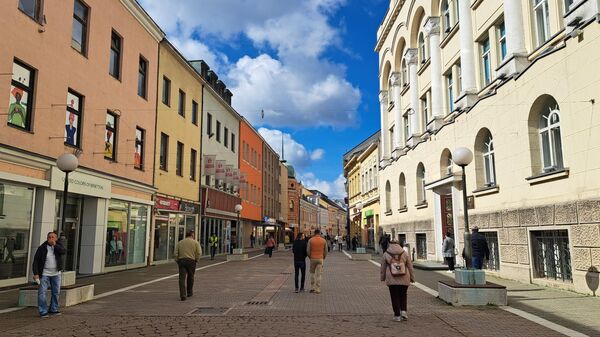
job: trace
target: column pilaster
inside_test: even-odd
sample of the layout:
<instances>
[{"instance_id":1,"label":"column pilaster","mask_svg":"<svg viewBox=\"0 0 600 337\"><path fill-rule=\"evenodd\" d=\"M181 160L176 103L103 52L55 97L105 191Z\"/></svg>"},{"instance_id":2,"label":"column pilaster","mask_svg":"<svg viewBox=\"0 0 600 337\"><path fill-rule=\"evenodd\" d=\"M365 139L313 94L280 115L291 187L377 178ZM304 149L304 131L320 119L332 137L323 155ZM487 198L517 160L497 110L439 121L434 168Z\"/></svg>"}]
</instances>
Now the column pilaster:
<instances>
[{"instance_id":1,"label":"column pilaster","mask_svg":"<svg viewBox=\"0 0 600 337\"><path fill-rule=\"evenodd\" d=\"M381 138L380 142L381 150L382 157L380 162L380 166L383 167L388 166L390 157L387 143L388 141L388 129L387 131L388 123L387 119L388 111L388 91L382 89L379 94L381 121Z\"/></svg>"},{"instance_id":2,"label":"column pilaster","mask_svg":"<svg viewBox=\"0 0 600 337\"><path fill-rule=\"evenodd\" d=\"M415 48L409 48L405 54L405 59L408 67L410 87L410 102L409 121L409 134L407 142L407 146L412 147L416 146L420 142L419 131L419 124L418 115L419 107L418 76L417 72L418 58L418 50Z\"/></svg>"},{"instance_id":3,"label":"column pilaster","mask_svg":"<svg viewBox=\"0 0 600 337\"><path fill-rule=\"evenodd\" d=\"M390 79L391 90L392 96L392 100L394 103L393 109L395 125L394 141L394 145L392 149L392 157L396 159L404 154L404 151L402 150L404 143L403 139L407 139L403 134L404 130L402 124L402 118L401 91L401 74L398 72L392 72Z\"/></svg>"},{"instance_id":4,"label":"column pilaster","mask_svg":"<svg viewBox=\"0 0 600 337\"><path fill-rule=\"evenodd\" d=\"M520 73L528 66L529 62L527 58L527 51L525 41L525 36L523 16L523 4L521 0L504 0L504 20L506 39L507 54L505 59L497 70L497 77L509 76Z\"/></svg>"},{"instance_id":5,"label":"column pilaster","mask_svg":"<svg viewBox=\"0 0 600 337\"><path fill-rule=\"evenodd\" d=\"M459 32L461 52L460 50L461 60L462 82L462 91L457 99L456 104L459 109L462 109L473 106L477 99L476 95L477 91L475 64L474 42L473 37L472 18L470 5L471 1L469 0L458 0L459 16L460 27Z\"/></svg>"}]
</instances>

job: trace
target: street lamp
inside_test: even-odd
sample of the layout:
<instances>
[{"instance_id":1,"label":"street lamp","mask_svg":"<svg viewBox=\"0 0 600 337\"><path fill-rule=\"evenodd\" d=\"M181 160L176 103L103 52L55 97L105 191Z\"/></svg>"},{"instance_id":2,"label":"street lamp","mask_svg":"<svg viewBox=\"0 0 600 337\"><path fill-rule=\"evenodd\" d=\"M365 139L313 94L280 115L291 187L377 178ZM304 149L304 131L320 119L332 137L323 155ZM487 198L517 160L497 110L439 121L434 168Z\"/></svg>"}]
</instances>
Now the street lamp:
<instances>
[{"instance_id":1,"label":"street lamp","mask_svg":"<svg viewBox=\"0 0 600 337\"><path fill-rule=\"evenodd\" d=\"M78 158L73 154L69 153L65 153L57 158L56 163L57 167L62 171L65 172L64 189L63 194L62 207L61 228L61 232L65 233L66 214L66 210L68 189L69 179L68 180L69 173L75 171L79 165Z\"/></svg>"},{"instance_id":2,"label":"street lamp","mask_svg":"<svg viewBox=\"0 0 600 337\"><path fill-rule=\"evenodd\" d=\"M240 204L236 204L235 207L235 211L237 214L238 237L238 248L243 250L243 233L242 226L240 220L240 214L243 208L244 207ZM240 253L242 253L242 252L240 249Z\"/></svg>"},{"instance_id":3,"label":"street lamp","mask_svg":"<svg viewBox=\"0 0 600 337\"><path fill-rule=\"evenodd\" d=\"M459 165L462 169L462 182L463 198L464 220L464 240L465 264L467 268L471 267L472 248L471 243L471 236L469 228L468 215L467 190L466 180L465 167L470 164L473 159L473 153L469 149L464 147L461 147L454 150L452 157L455 164Z\"/></svg>"}]
</instances>

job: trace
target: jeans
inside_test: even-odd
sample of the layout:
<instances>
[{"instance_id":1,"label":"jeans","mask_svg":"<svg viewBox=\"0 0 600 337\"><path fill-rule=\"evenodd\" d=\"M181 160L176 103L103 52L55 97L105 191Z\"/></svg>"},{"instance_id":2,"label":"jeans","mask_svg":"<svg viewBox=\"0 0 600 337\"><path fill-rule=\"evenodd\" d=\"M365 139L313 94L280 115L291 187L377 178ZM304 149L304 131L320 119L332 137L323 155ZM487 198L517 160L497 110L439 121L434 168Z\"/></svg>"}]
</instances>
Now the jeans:
<instances>
[{"instance_id":1,"label":"jeans","mask_svg":"<svg viewBox=\"0 0 600 337\"><path fill-rule=\"evenodd\" d=\"M455 258L453 257L444 257L445 261L446 261L450 271L453 271L455 268Z\"/></svg>"},{"instance_id":2,"label":"jeans","mask_svg":"<svg viewBox=\"0 0 600 337\"><path fill-rule=\"evenodd\" d=\"M183 300L186 297L190 297L193 295L194 275L196 267L196 261L191 259L181 259L176 262L179 267L179 284L180 296Z\"/></svg>"},{"instance_id":3,"label":"jeans","mask_svg":"<svg viewBox=\"0 0 600 337\"><path fill-rule=\"evenodd\" d=\"M210 247L211 260L214 259L216 252L217 247L213 246Z\"/></svg>"},{"instance_id":4,"label":"jeans","mask_svg":"<svg viewBox=\"0 0 600 337\"><path fill-rule=\"evenodd\" d=\"M316 292L320 292L321 281L322 277L323 264L324 260L322 259L312 259L311 257L310 262L311 284L311 289L315 291Z\"/></svg>"},{"instance_id":5,"label":"jeans","mask_svg":"<svg viewBox=\"0 0 600 337\"><path fill-rule=\"evenodd\" d=\"M388 286L390 294L394 316L399 317L402 311L407 311L407 292L408 286L404 285L392 285Z\"/></svg>"},{"instance_id":6,"label":"jeans","mask_svg":"<svg viewBox=\"0 0 600 337\"><path fill-rule=\"evenodd\" d=\"M274 247L267 247L267 253L271 259L273 251Z\"/></svg>"},{"instance_id":7,"label":"jeans","mask_svg":"<svg viewBox=\"0 0 600 337\"><path fill-rule=\"evenodd\" d=\"M38 288L38 310L40 315L44 315L48 314L47 290L50 286L51 289L51 301L50 312L58 312L59 308L59 299L60 293L61 277L60 275L54 276L46 276L42 275L40 278L40 284Z\"/></svg>"},{"instance_id":8,"label":"jeans","mask_svg":"<svg viewBox=\"0 0 600 337\"><path fill-rule=\"evenodd\" d=\"M305 261L294 261L295 273L295 289L297 290L299 289L298 284L299 275L301 272L301 276L300 289L304 289L305 279L306 265Z\"/></svg>"},{"instance_id":9,"label":"jeans","mask_svg":"<svg viewBox=\"0 0 600 337\"><path fill-rule=\"evenodd\" d=\"M472 260L471 258L472 264L472 268L475 269L482 269L483 265L483 262L484 258L482 257L472 256Z\"/></svg>"}]
</instances>

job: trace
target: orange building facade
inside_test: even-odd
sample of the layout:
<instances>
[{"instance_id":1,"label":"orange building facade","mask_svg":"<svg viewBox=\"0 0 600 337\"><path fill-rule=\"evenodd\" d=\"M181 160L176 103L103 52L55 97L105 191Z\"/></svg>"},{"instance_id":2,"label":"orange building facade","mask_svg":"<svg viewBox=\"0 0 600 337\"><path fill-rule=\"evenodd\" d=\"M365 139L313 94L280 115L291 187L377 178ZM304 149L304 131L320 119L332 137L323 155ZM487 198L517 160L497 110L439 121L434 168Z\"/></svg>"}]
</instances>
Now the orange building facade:
<instances>
[{"instance_id":1,"label":"orange building facade","mask_svg":"<svg viewBox=\"0 0 600 337\"><path fill-rule=\"evenodd\" d=\"M262 224L263 176L262 172L263 140L258 133L249 123L245 118L240 121L240 147L239 164L240 172L243 177L240 189L240 194L243 208L240 216L243 225L244 241L244 247L248 247L262 243L261 223ZM256 239L255 243L250 241L250 232Z\"/></svg>"}]
</instances>

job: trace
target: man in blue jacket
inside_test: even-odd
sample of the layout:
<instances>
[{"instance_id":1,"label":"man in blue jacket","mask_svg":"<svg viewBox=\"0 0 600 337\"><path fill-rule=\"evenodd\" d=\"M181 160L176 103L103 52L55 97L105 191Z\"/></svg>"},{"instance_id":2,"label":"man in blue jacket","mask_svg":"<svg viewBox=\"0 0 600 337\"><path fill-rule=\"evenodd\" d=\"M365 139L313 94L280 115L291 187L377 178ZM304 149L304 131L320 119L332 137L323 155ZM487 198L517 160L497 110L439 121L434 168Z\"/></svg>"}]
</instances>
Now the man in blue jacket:
<instances>
[{"instance_id":1,"label":"man in blue jacket","mask_svg":"<svg viewBox=\"0 0 600 337\"><path fill-rule=\"evenodd\" d=\"M40 317L45 318L49 315L59 315L59 302L61 279L61 272L63 269L62 256L67 252L58 239L56 232L49 232L47 235L47 240L39 246L35 254L33 262L33 278L35 282L39 284L38 291L38 308ZM47 293L48 287L51 287L51 304L50 309L48 312Z\"/></svg>"},{"instance_id":2,"label":"man in blue jacket","mask_svg":"<svg viewBox=\"0 0 600 337\"><path fill-rule=\"evenodd\" d=\"M479 228L476 226L472 228L471 245L472 243L472 268L477 269L482 269L484 260L489 260L489 250L486 238L479 232Z\"/></svg>"}]
</instances>

